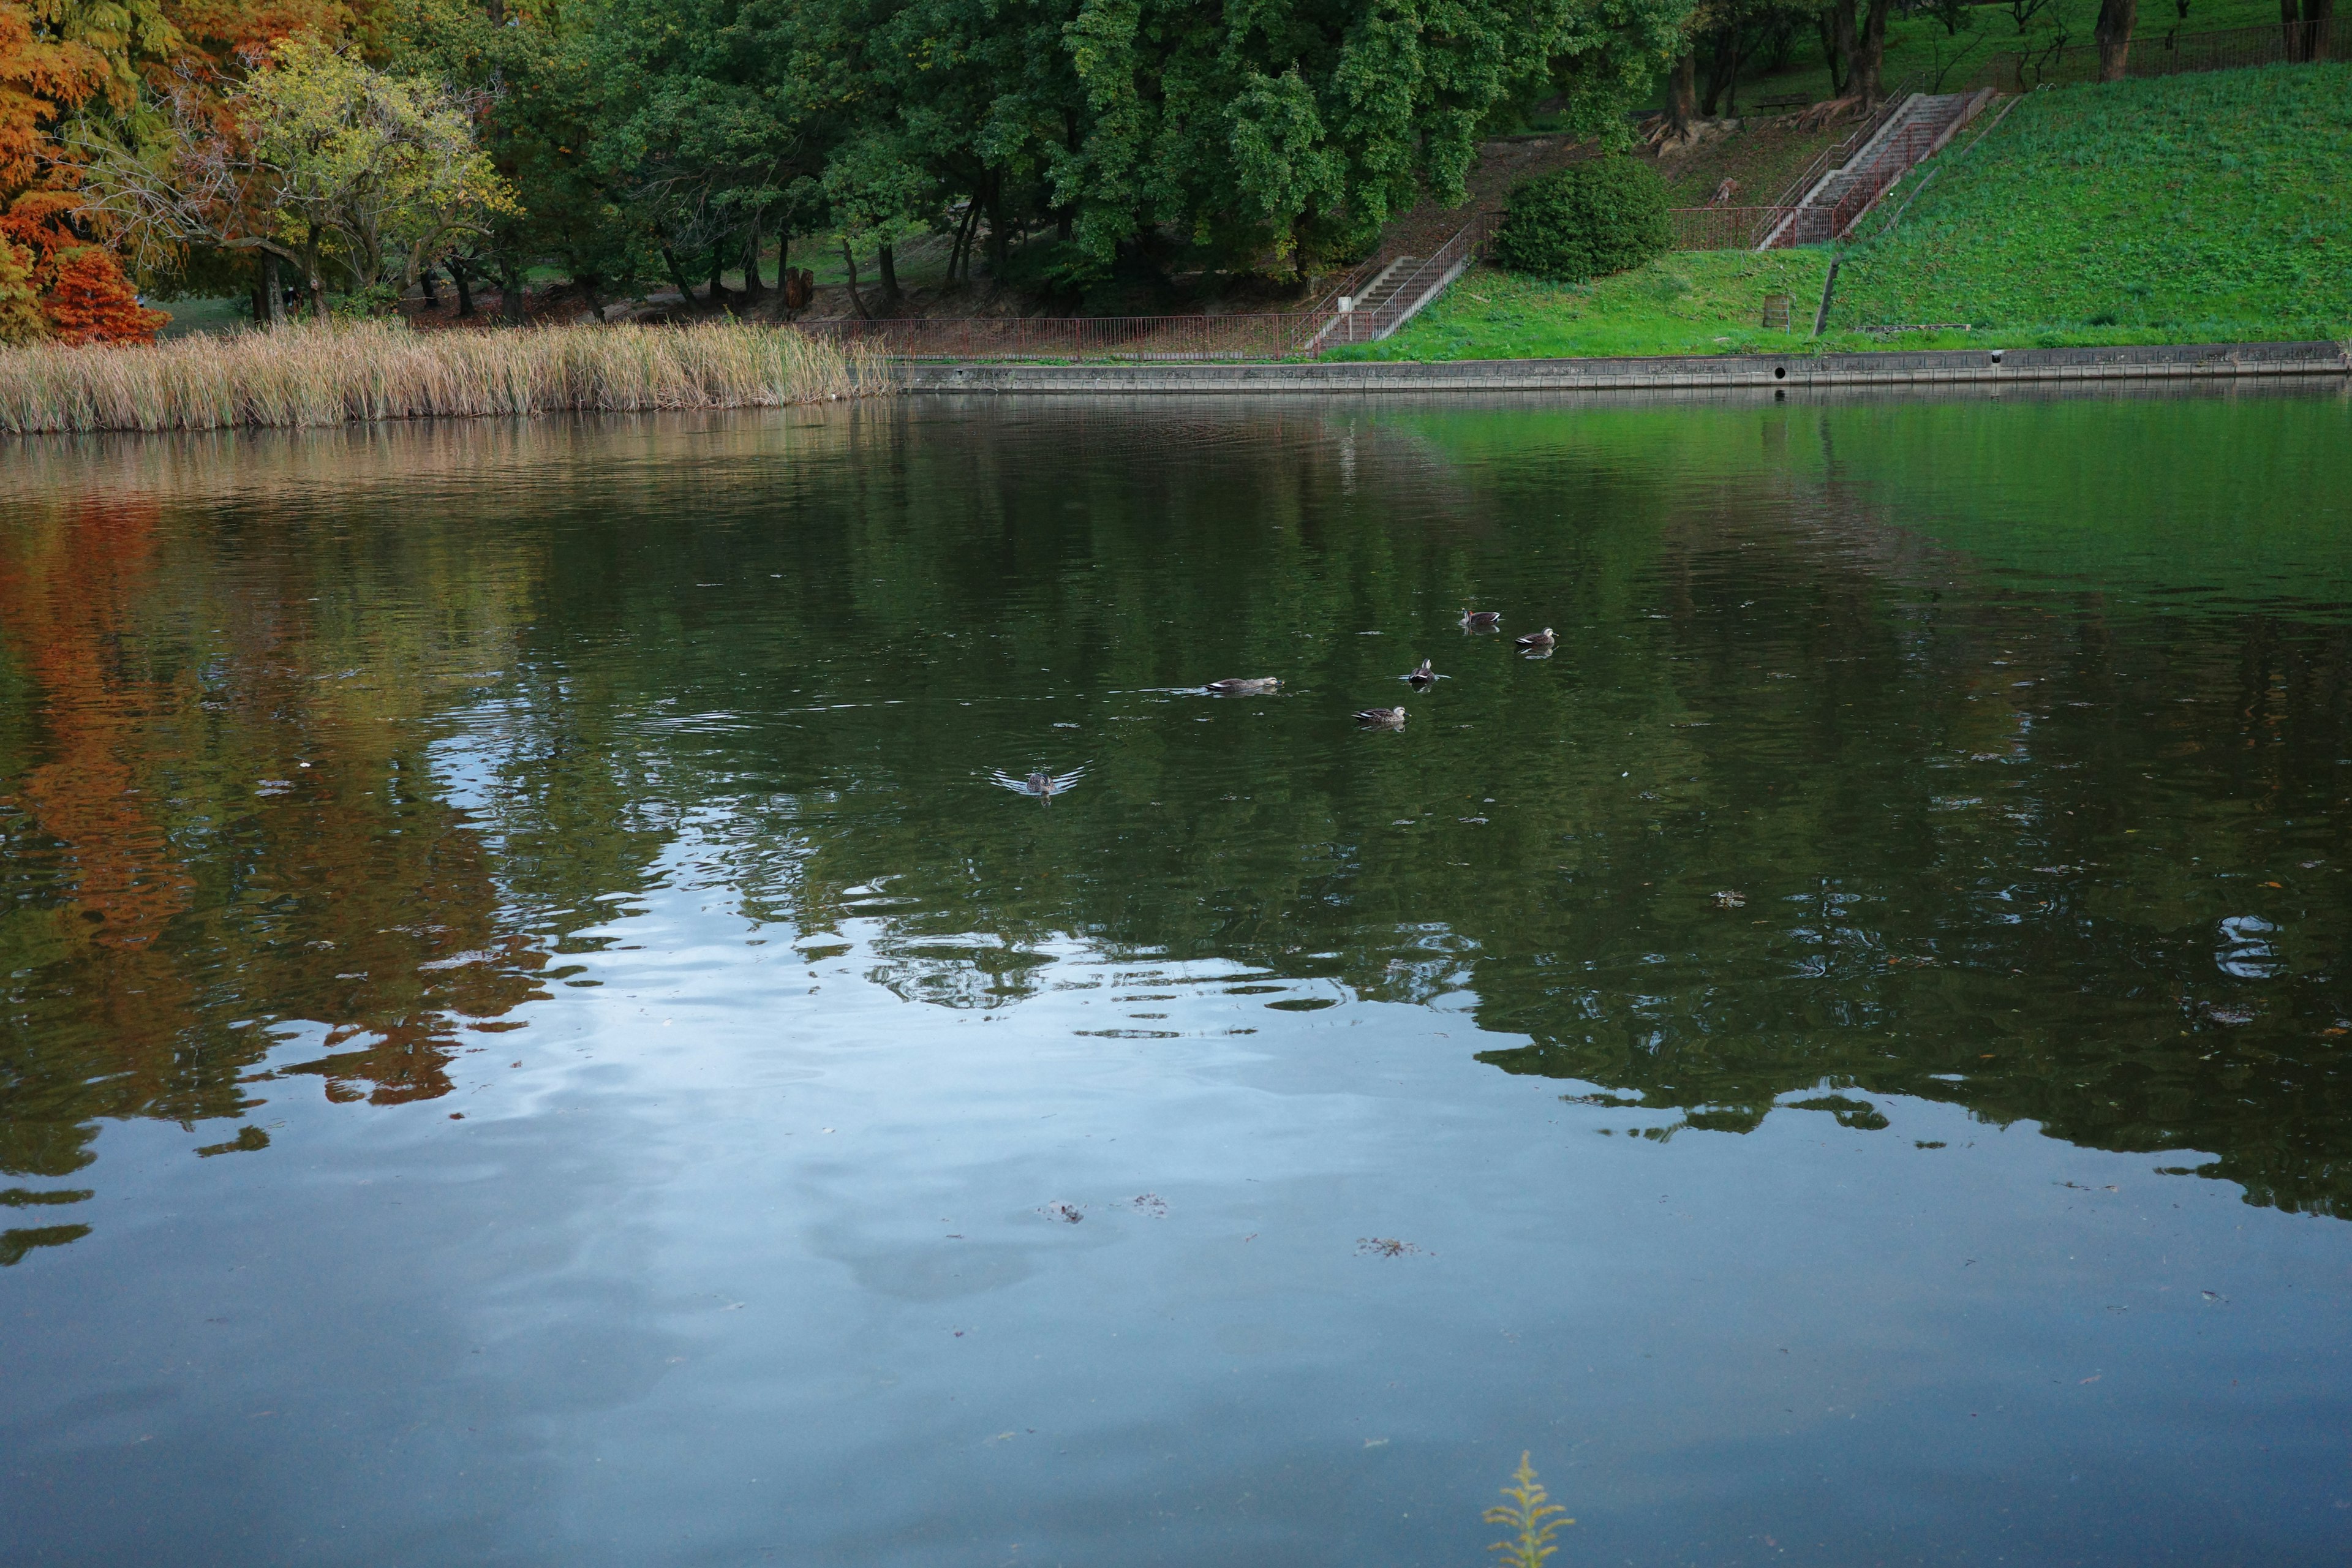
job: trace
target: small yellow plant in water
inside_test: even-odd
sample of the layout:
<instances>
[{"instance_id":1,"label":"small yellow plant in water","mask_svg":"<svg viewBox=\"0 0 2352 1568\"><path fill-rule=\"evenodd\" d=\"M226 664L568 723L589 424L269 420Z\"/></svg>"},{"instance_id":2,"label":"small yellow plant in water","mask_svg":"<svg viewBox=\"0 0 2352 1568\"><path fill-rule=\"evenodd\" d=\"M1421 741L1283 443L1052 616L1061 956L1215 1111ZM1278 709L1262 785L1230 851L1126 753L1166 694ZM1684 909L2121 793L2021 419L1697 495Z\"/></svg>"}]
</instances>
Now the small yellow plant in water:
<instances>
[{"instance_id":1,"label":"small yellow plant in water","mask_svg":"<svg viewBox=\"0 0 2352 1568\"><path fill-rule=\"evenodd\" d=\"M1530 1455L1523 1450L1521 1463L1513 1475L1513 1484L1501 1489L1509 1501L1488 1508L1483 1517L1486 1522L1504 1525L1517 1531L1514 1538L1491 1544L1489 1551L1505 1554L1504 1561L1513 1568L1540 1568L1543 1561L1559 1550L1550 1538L1561 1525L1577 1522L1571 1518L1550 1518L1566 1513L1563 1508L1551 1504L1532 1467Z\"/></svg>"}]
</instances>

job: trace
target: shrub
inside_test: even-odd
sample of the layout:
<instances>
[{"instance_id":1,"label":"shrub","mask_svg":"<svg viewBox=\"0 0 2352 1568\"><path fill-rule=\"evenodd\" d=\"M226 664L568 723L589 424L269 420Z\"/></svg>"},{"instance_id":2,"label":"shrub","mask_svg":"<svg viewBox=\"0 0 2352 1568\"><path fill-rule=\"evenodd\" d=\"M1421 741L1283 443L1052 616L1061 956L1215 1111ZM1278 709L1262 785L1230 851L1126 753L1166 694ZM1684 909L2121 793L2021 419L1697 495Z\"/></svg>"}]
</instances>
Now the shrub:
<instances>
[{"instance_id":1,"label":"shrub","mask_svg":"<svg viewBox=\"0 0 2352 1568\"><path fill-rule=\"evenodd\" d=\"M32 263L26 251L0 236L0 344L30 342L47 336L48 323L40 310L34 288Z\"/></svg>"},{"instance_id":2,"label":"shrub","mask_svg":"<svg viewBox=\"0 0 2352 1568\"><path fill-rule=\"evenodd\" d=\"M142 307L130 282L110 254L93 247L68 251L58 264L56 279L43 303L59 342L71 345L152 342L157 331L170 321L169 314Z\"/></svg>"},{"instance_id":3,"label":"shrub","mask_svg":"<svg viewBox=\"0 0 2352 1568\"><path fill-rule=\"evenodd\" d=\"M1651 167L1622 155L1578 163L1523 183L1512 192L1505 219L1491 248L1494 258L1504 268L1548 279L1578 282L1630 269L1671 247L1664 184Z\"/></svg>"}]
</instances>

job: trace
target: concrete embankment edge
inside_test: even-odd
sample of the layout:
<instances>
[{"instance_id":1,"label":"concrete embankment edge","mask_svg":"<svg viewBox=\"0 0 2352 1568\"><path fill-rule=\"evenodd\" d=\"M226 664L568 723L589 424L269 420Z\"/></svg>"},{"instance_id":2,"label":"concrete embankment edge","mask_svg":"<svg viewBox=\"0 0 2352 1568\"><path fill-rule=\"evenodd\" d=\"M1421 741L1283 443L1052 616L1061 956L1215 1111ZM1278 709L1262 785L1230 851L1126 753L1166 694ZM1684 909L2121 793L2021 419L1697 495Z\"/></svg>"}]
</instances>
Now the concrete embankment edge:
<instances>
[{"instance_id":1,"label":"concrete embankment edge","mask_svg":"<svg viewBox=\"0 0 2352 1568\"><path fill-rule=\"evenodd\" d=\"M997 362L902 364L896 370L902 388L908 392L1111 394L1167 393L1214 394L1772 389L1879 386L1981 386L2056 382L2198 381L2252 377L2352 374L2352 353L2344 342L2314 342L1870 353L1806 356L1744 355L1410 363L1391 362L1206 363L1036 364Z\"/></svg>"}]
</instances>

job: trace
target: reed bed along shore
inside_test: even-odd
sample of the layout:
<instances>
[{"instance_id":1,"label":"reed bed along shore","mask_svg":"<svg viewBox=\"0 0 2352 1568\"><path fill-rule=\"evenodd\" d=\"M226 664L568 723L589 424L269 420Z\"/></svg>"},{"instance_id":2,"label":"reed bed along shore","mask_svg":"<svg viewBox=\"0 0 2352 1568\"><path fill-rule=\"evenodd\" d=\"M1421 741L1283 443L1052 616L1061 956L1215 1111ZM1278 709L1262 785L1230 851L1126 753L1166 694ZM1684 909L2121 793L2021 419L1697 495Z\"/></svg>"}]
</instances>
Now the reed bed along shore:
<instances>
[{"instance_id":1,"label":"reed bed along shore","mask_svg":"<svg viewBox=\"0 0 2352 1568\"><path fill-rule=\"evenodd\" d=\"M314 426L389 419L524 415L572 411L626 412L772 406L887 391L892 383L881 359L869 348L812 338L793 328L719 322L680 326L576 325L492 332L419 332L394 322L332 326L302 325L133 346L0 348L0 433L201 430L247 426Z\"/></svg>"}]
</instances>

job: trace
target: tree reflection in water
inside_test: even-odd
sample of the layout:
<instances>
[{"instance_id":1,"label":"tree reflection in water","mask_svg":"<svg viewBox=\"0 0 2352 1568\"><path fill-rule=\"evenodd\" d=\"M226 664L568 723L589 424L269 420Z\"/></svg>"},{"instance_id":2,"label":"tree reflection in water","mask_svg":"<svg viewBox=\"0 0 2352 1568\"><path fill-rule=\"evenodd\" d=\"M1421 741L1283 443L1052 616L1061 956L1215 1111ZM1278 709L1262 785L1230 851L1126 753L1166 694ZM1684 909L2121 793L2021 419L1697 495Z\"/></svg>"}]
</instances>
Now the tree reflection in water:
<instances>
[{"instance_id":1,"label":"tree reflection in water","mask_svg":"<svg viewBox=\"0 0 2352 1568\"><path fill-rule=\"evenodd\" d=\"M1747 1131L1776 1110L1884 1126L1866 1095L1918 1095L2103 1149L2201 1151L2254 1202L2343 1215L2352 1201L2344 975L2352 672L2343 565L2326 543L2352 485L2341 407L2324 400L1537 406L919 405L803 416L530 426L25 448L0 506L0 810L7 1024L0 1170L55 1181L83 1168L101 1119L235 1119L290 1078L381 1105L447 1094L454 1055L518 1027L684 845L753 923L871 932L872 982L924 1005L1015 1008L1060 952L1229 965L1382 1002L1468 1001L1496 1068L1559 1079L1571 1099L1669 1110L1690 1131ZM1557 658L1529 665L1498 638L1469 642L1395 745L1361 747L1345 720L1471 602L1560 630ZM982 758L1089 755L1086 792L1037 813L992 794ZM1202 699L1202 669L1279 671L1281 693L1245 704ZM10 1231L16 1252L79 1233L65 1223ZM315 1040L306 1058L256 1071L283 1039ZM267 1146L252 1120L205 1151Z\"/></svg>"}]
</instances>

